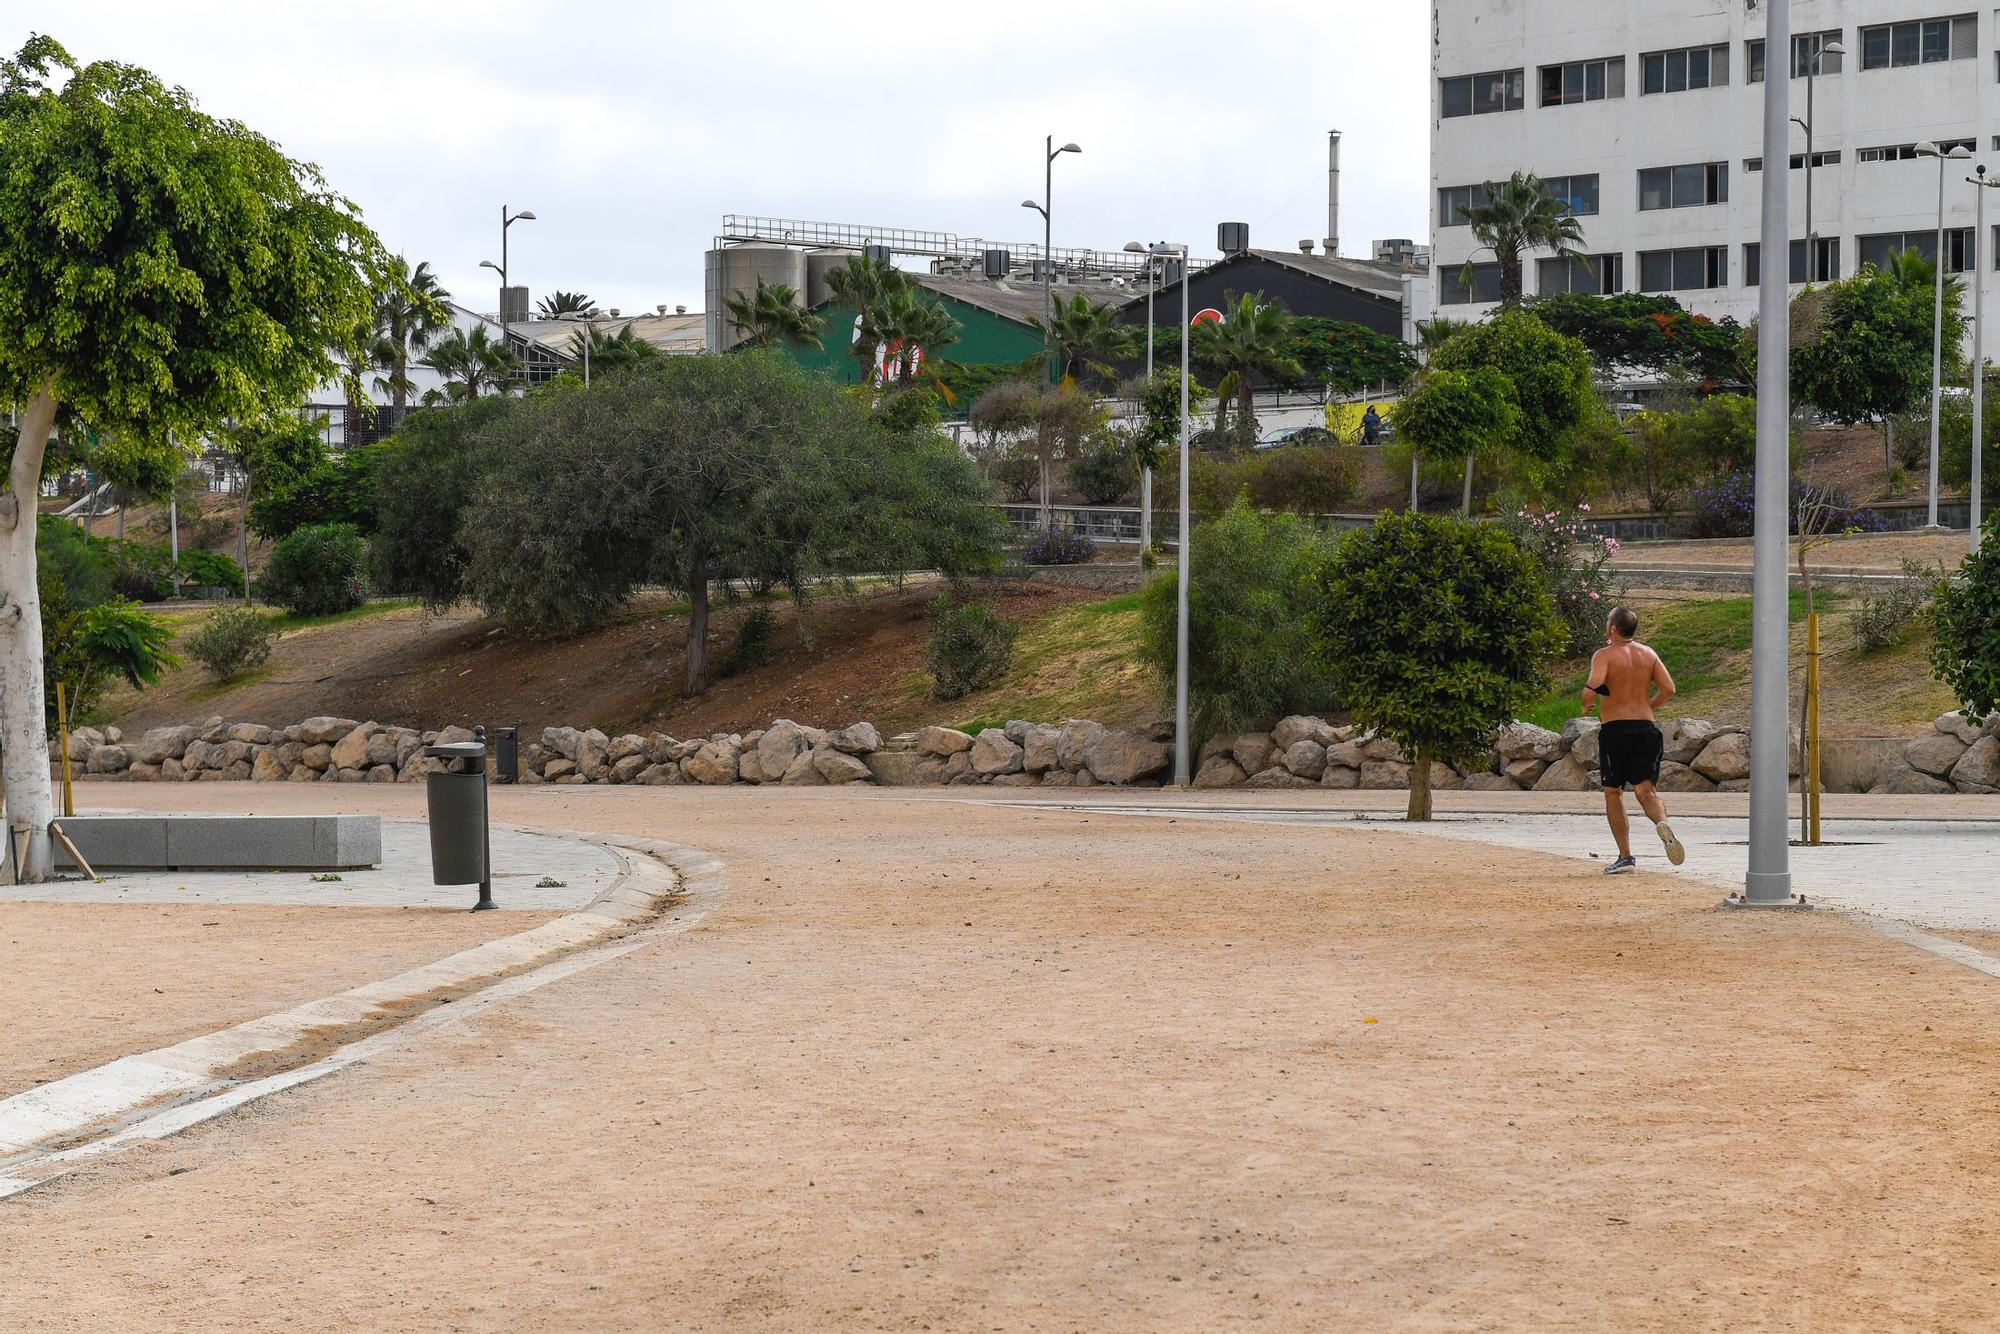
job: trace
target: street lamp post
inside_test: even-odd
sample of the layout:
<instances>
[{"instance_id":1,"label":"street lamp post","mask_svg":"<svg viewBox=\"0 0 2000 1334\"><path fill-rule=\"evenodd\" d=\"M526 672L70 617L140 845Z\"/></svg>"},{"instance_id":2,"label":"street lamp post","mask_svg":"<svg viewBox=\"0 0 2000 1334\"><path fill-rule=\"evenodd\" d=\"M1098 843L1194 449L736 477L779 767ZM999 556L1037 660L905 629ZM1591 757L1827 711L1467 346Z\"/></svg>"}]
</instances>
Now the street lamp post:
<instances>
[{"instance_id":1,"label":"street lamp post","mask_svg":"<svg viewBox=\"0 0 2000 1334\"><path fill-rule=\"evenodd\" d=\"M582 324L582 350L583 384L586 392L590 385L590 354L594 321L601 312L593 309L588 311L572 312L561 317L565 320Z\"/></svg>"},{"instance_id":2,"label":"street lamp post","mask_svg":"<svg viewBox=\"0 0 2000 1334\"><path fill-rule=\"evenodd\" d=\"M1126 243L1125 251L1147 255L1146 266L1148 283L1145 379L1149 393L1154 373L1155 329L1154 312L1159 273L1159 262L1144 245L1135 241ZM1151 551L1152 467L1142 467L1140 504L1141 508L1140 531L1142 553Z\"/></svg>"},{"instance_id":3,"label":"street lamp post","mask_svg":"<svg viewBox=\"0 0 2000 1334\"><path fill-rule=\"evenodd\" d=\"M1170 255L1180 258L1181 314L1178 559L1176 653L1174 782L1184 789L1191 782L1191 746L1189 710L1189 612L1191 519L1190 515L1189 338L1188 245L1162 242L1149 247L1155 259Z\"/></svg>"},{"instance_id":4,"label":"street lamp post","mask_svg":"<svg viewBox=\"0 0 2000 1334\"><path fill-rule=\"evenodd\" d=\"M1945 202L1945 169L1948 160L1968 160L1972 154L1962 145L1946 151L1934 142L1926 141L1916 146L1918 156L1936 157L1939 163L1938 218L1935 261L1934 349L1931 406L1927 529L1939 529L1939 485L1940 417L1942 386L1942 314L1947 258L1944 220Z\"/></svg>"},{"instance_id":5,"label":"street lamp post","mask_svg":"<svg viewBox=\"0 0 2000 1334\"><path fill-rule=\"evenodd\" d=\"M1819 46L1815 37L1806 68L1807 100L1807 115L1803 120L1792 118L1806 133L1805 178L1806 183L1805 212L1807 254L1806 281L1820 281L1814 220L1813 199L1815 166L1814 137L1816 122L1814 94L1816 79L1825 55L1845 55L1844 45L1836 39ZM1766 79L1771 77L1771 60L1767 46ZM1771 169L1768 161L1765 169Z\"/></svg>"},{"instance_id":6,"label":"street lamp post","mask_svg":"<svg viewBox=\"0 0 2000 1334\"><path fill-rule=\"evenodd\" d=\"M1983 510L1983 407L1985 378L1983 349L1985 264L1980 256L1985 230L1985 211L1986 189L2000 188L2000 180L1987 180L1987 167L1981 164L1967 181L1977 188L1972 254L1974 277L1973 319L1974 325L1969 533L1970 551L1977 555L1982 544Z\"/></svg>"},{"instance_id":7,"label":"street lamp post","mask_svg":"<svg viewBox=\"0 0 2000 1334\"><path fill-rule=\"evenodd\" d=\"M1037 211L1044 220L1045 232L1042 281L1044 301L1044 336L1047 373L1052 382L1056 377L1052 337L1053 313L1052 280L1052 193L1053 163L1057 157L1065 153L1082 153L1080 146L1072 142L1056 148L1051 134L1045 142L1045 192L1042 201L1024 200L1022 206Z\"/></svg>"}]
</instances>

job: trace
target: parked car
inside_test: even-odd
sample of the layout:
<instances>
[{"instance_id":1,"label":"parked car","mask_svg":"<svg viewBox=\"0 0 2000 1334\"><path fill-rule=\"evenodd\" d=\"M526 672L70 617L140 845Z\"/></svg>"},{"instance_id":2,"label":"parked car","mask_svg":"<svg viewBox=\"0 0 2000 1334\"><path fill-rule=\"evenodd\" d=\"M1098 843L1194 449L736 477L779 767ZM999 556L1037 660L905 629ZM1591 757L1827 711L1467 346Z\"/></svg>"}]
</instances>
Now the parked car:
<instances>
[{"instance_id":1,"label":"parked car","mask_svg":"<svg viewBox=\"0 0 2000 1334\"><path fill-rule=\"evenodd\" d=\"M1278 429L1267 434L1259 440L1256 446L1259 450L1294 446L1321 447L1338 443L1338 439L1332 431L1323 426L1305 425Z\"/></svg>"}]
</instances>

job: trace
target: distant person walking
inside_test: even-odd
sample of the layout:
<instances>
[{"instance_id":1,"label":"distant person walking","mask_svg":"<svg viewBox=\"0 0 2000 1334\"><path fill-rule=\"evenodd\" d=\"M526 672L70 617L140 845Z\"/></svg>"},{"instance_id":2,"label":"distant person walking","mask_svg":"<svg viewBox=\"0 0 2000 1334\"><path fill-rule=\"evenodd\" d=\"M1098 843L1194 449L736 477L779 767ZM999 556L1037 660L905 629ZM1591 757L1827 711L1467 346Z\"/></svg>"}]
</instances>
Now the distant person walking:
<instances>
[{"instance_id":1,"label":"distant person walking","mask_svg":"<svg viewBox=\"0 0 2000 1334\"><path fill-rule=\"evenodd\" d=\"M1653 712L1676 695L1676 685L1659 654L1635 639L1640 619L1627 607L1614 607L1607 620L1607 645L1594 654L1583 695L1582 712L1598 707L1603 722L1599 736L1600 767L1608 821L1619 855L1604 874L1613 875L1635 871L1622 789L1631 788L1648 818L1653 821L1670 864L1681 865L1686 851L1666 821L1665 808L1656 790L1665 746Z\"/></svg>"},{"instance_id":2,"label":"distant person walking","mask_svg":"<svg viewBox=\"0 0 2000 1334\"><path fill-rule=\"evenodd\" d=\"M1381 438L1382 420L1375 406L1371 404L1367 407L1362 420L1363 445L1371 447L1378 445Z\"/></svg>"}]
</instances>

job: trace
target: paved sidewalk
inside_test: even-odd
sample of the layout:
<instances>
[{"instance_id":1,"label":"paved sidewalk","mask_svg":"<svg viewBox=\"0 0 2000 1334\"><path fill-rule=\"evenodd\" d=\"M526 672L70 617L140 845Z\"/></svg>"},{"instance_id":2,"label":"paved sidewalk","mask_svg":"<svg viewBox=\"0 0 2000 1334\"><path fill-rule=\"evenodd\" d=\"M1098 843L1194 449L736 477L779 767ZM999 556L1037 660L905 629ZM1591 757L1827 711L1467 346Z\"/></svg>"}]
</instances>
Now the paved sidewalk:
<instances>
[{"instance_id":1,"label":"paved sidewalk","mask_svg":"<svg viewBox=\"0 0 2000 1334\"><path fill-rule=\"evenodd\" d=\"M383 907L469 908L477 899L477 887L432 884L428 826L420 821L383 821L383 864L370 870L340 872L337 880L315 881L309 872L192 871L111 873L95 884L75 881L23 886L0 886L0 902L189 903ZM618 856L602 845L544 836L495 825L492 830L493 895L500 909L558 911L582 907L610 885L623 869ZM564 882L561 886L537 887L544 878Z\"/></svg>"}]
</instances>

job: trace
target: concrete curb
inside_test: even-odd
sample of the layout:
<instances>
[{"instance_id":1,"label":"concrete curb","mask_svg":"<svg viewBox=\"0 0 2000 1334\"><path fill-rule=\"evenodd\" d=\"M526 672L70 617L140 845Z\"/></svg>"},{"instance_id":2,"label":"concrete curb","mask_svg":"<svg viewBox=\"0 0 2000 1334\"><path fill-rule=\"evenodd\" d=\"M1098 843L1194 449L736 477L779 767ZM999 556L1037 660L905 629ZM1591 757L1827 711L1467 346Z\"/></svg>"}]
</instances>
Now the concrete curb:
<instances>
[{"instance_id":1,"label":"concrete curb","mask_svg":"<svg viewBox=\"0 0 2000 1334\"><path fill-rule=\"evenodd\" d=\"M567 830L521 829L525 832L600 844L621 855L626 871L587 906L541 926L468 949L405 973L139 1055L125 1057L0 1101L0 1199L49 1176L43 1173L16 1175L22 1159L58 1152L71 1143L107 1133L168 1101L182 1128L246 1101L245 1086L272 1084L252 1097L303 1081L303 1073L283 1069L288 1049L304 1064L314 1043L331 1042L333 1056L384 1037L443 1007L438 1002L494 988L657 918L679 893L695 911L675 915L674 930L686 930L719 901L727 886L722 862L706 853L657 840L600 837ZM281 1074L249 1074L253 1063L280 1065ZM362 1028L342 1042L340 1030ZM329 1064L324 1050L310 1064ZM190 1114L214 1103L207 1115Z\"/></svg>"}]
</instances>

